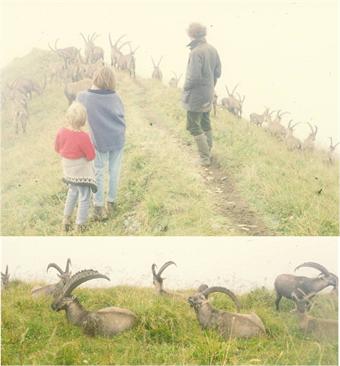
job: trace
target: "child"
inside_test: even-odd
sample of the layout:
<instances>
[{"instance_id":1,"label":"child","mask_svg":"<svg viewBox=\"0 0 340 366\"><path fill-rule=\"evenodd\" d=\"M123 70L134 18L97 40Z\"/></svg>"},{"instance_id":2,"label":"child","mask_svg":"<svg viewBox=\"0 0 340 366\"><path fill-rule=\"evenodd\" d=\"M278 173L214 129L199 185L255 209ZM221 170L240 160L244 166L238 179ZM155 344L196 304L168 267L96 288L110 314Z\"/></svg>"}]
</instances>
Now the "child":
<instances>
[{"instance_id":1,"label":"child","mask_svg":"<svg viewBox=\"0 0 340 366\"><path fill-rule=\"evenodd\" d=\"M77 231L84 231L86 228L91 195L91 190L95 193L97 189L93 165L93 161L95 157L95 151L91 141L89 135L80 129L85 125L87 118L86 109L79 102L73 102L66 112L65 121L68 126L60 129L57 134L55 142L55 150L62 157L63 175L63 181L69 185L64 211L63 228L66 232L70 230L71 226L71 215L78 201L78 208L76 220L76 227Z\"/></svg>"}]
</instances>

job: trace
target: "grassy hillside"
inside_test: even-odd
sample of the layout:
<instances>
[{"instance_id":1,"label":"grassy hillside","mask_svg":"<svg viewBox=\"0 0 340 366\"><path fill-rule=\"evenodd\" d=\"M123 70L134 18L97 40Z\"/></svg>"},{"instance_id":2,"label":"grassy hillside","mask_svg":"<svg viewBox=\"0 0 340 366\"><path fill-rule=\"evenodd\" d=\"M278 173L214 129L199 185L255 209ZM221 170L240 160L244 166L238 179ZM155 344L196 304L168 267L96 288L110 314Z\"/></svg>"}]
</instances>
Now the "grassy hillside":
<instances>
[{"instance_id":1,"label":"grassy hillside","mask_svg":"<svg viewBox=\"0 0 340 366\"><path fill-rule=\"evenodd\" d=\"M87 235L339 235L338 214L338 167L325 164L322 152L306 155L299 152L290 152L261 129L251 126L246 120L238 120L225 111L218 111L217 117L211 117L215 132L214 163L209 171L199 166L192 138L185 130L185 114L180 105L180 90L172 89L156 81L138 78L134 81L124 74L118 72L118 92L125 103L127 126L127 137L117 211L105 224L90 223ZM66 188L61 181L61 170L59 158L53 150L54 137L59 127L63 125L62 117L67 107L67 101L63 94L63 85L55 83L48 85L42 96L34 95L29 105L30 118L26 135L15 135L6 104L2 112L2 235L60 235L63 206L66 194ZM2 72L4 83L20 76L30 77L41 82L48 64L54 57L51 53L34 49L28 56L14 61Z\"/></svg>"},{"instance_id":2,"label":"grassy hillside","mask_svg":"<svg viewBox=\"0 0 340 366\"><path fill-rule=\"evenodd\" d=\"M267 332L266 336L245 340L236 339L225 341L213 330L203 331L200 327L193 311L186 301L186 297L194 292L189 290L180 293L184 298L173 297L167 298L156 295L153 289L145 288L120 287L104 289L76 289L77 296L86 308L93 310L112 305L128 308L138 315L138 323L136 327L111 339L86 337L79 328L68 324L64 312L56 313L50 309L51 299L45 298L33 300L30 295L32 284L16 283L2 293L2 341L1 364L136 364L273 364L312 365L337 364L337 345L324 342L304 336L298 329L295 315L289 312L292 308L292 303L283 300L281 313L276 312L273 305L274 297L273 293L263 289L258 289L239 297L243 307L241 313L256 312L264 322ZM315 316L336 318L335 305L331 297L322 295L312 310ZM215 307L232 311L233 307L225 295L216 294L211 296Z\"/></svg>"}]
</instances>

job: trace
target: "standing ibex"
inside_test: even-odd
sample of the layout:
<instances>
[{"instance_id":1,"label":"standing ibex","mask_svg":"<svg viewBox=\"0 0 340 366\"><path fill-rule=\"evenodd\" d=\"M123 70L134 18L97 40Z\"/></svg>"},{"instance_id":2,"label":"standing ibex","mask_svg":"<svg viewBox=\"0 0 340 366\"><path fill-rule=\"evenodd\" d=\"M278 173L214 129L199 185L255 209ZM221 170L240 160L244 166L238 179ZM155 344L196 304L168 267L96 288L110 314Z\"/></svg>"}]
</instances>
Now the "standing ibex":
<instances>
[{"instance_id":1,"label":"standing ibex","mask_svg":"<svg viewBox=\"0 0 340 366\"><path fill-rule=\"evenodd\" d=\"M5 273L2 273L1 271L1 288L4 289L8 287L9 283L9 277L10 277L8 269L8 265L6 265L6 269Z\"/></svg>"},{"instance_id":2,"label":"standing ibex","mask_svg":"<svg viewBox=\"0 0 340 366\"><path fill-rule=\"evenodd\" d=\"M80 55L80 50L75 47L72 46L60 49L61 48L57 48L57 46L58 38L55 42L54 48L53 49L49 43L48 44L49 48L60 57L64 60L64 67L67 69L70 64L74 63L79 61Z\"/></svg>"},{"instance_id":3,"label":"standing ibex","mask_svg":"<svg viewBox=\"0 0 340 366\"><path fill-rule=\"evenodd\" d=\"M240 314L240 304L236 296L229 290L223 287L211 287L209 288L205 285L201 285L197 293L194 295L188 298L188 302L195 310L198 321L203 329L216 329L225 339L229 339L231 337L239 337L246 338L263 335L265 334L265 328L262 321L255 313L247 314ZM213 308L208 299L208 295L215 292L220 292L229 296L235 304L237 308L237 313L223 311Z\"/></svg>"},{"instance_id":4,"label":"standing ibex","mask_svg":"<svg viewBox=\"0 0 340 366\"><path fill-rule=\"evenodd\" d=\"M291 124L293 120L290 120L288 124L286 132L286 136L285 141L288 148L288 150L302 149L301 148L301 141L293 135L294 127L301 123L299 122L293 125Z\"/></svg>"},{"instance_id":5,"label":"standing ibex","mask_svg":"<svg viewBox=\"0 0 340 366\"><path fill-rule=\"evenodd\" d=\"M113 43L109 32L109 40L111 48L111 66L113 66L116 68L117 68L118 62L119 57L123 55L121 51L120 51L123 46L129 42L126 42L120 45L118 45L119 41L121 41L126 35L124 34L118 38L114 45Z\"/></svg>"},{"instance_id":6,"label":"standing ibex","mask_svg":"<svg viewBox=\"0 0 340 366\"><path fill-rule=\"evenodd\" d=\"M182 74L178 77L176 73L174 72L172 72L174 76L169 80L169 86L175 88L179 87L178 86L178 84L182 76Z\"/></svg>"},{"instance_id":7,"label":"standing ibex","mask_svg":"<svg viewBox=\"0 0 340 366\"><path fill-rule=\"evenodd\" d=\"M234 95L235 92L237 88L238 84L234 87L234 88L230 94L228 87L225 85L228 95L228 97L221 100L221 106L225 108L231 113L238 117L240 117L242 113L242 104L244 101L245 96L244 98L243 96L243 101L239 95L238 94L239 99L237 99Z\"/></svg>"},{"instance_id":8,"label":"standing ibex","mask_svg":"<svg viewBox=\"0 0 340 366\"><path fill-rule=\"evenodd\" d=\"M55 268L59 273L59 275L58 275L60 279L58 283L47 285L40 287L36 287L31 290L32 297L48 296L52 295L54 297L58 297L64 285L70 277L71 275L70 267L71 263L71 261L68 257L66 264L65 271L62 270L56 263L52 263L48 264L47 268L47 272L50 268Z\"/></svg>"},{"instance_id":9,"label":"standing ibex","mask_svg":"<svg viewBox=\"0 0 340 366\"><path fill-rule=\"evenodd\" d=\"M116 307L107 307L93 312L85 310L76 297L72 296L72 291L78 287L79 285L92 279L101 278L111 280L106 276L94 270L83 270L73 275L64 285L59 297L55 299L51 306L54 311L58 311L65 310L68 322L82 328L85 334L92 336L99 336L110 337L120 333L131 328L135 325L137 318L135 314L129 310Z\"/></svg>"},{"instance_id":10,"label":"standing ibex","mask_svg":"<svg viewBox=\"0 0 340 366\"><path fill-rule=\"evenodd\" d=\"M169 294L163 288L163 284L164 278L161 277L161 275L167 267L173 264L174 265L176 265L176 263L172 261L167 261L169 262L164 263L157 273L156 272L156 264L152 264L152 268L151 266L153 277L153 283L158 294L162 295L167 294Z\"/></svg>"},{"instance_id":11,"label":"standing ibex","mask_svg":"<svg viewBox=\"0 0 340 366\"><path fill-rule=\"evenodd\" d=\"M162 81L163 76L162 72L159 67L162 59L162 56L159 60L157 64L155 63L153 58L151 57L154 69L152 75L152 79L156 79Z\"/></svg>"},{"instance_id":12,"label":"standing ibex","mask_svg":"<svg viewBox=\"0 0 340 366\"><path fill-rule=\"evenodd\" d=\"M279 310L279 304L283 296L293 301L297 307L299 301L304 300L308 309L310 306L310 298L328 286L338 287L338 280L337 276L330 272L323 266L314 262L306 262L294 268L296 270L302 267L309 267L314 268L320 271L322 275L316 278L312 278L287 274L280 274L275 280L274 284L276 292L276 302L275 300L276 309Z\"/></svg>"},{"instance_id":13,"label":"standing ibex","mask_svg":"<svg viewBox=\"0 0 340 366\"><path fill-rule=\"evenodd\" d=\"M131 77L135 78L135 70L136 66L135 57L135 53L139 47L139 46L132 50L130 42L128 42L130 49L130 53L126 54L127 55L122 54L118 57L116 67L120 70L127 70L129 73Z\"/></svg>"},{"instance_id":14,"label":"standing ibex","mask_svg":"<svg viewBox=\"0 0 340 366\"><path fill-rule=\"evenodd\" d=\"M333 142L332 137L329 137L330 141L329 149L327 154L328 160L329 163L332 164L334 163L334 153L336 148L340 143L340 142L339 142L334 145L333 146Z\"/></svg>"},{"instance_id":15,"label":"standing ibex","mask_svg":"<svg viewBox=\"0 0 340 366\"><path fill-rule=\"evenodd\" d=\"M307 123L309 126L311 131L308 136L303 142L302 145L302 149L312 151L314 148L315 144L316 136L318 129L316 125L315 126L314 125L315 129L313 127L308 121Z\"/></svg>"},{"instance_id":16,"label":"standing ibex","mask_svg":"<svg viewBox=\"0 0 340 366\"><path fill-rule=\"evenodd\" d=\"M263 123L268 121L274 111L269 112L269 108L266 108L262 114L252 113L250 114L249 119L250 117L250 122L254 123L256 125L261 127L263 124Z\"/></svg>"},{"instance_id":17,"label":"standing ibex","mask_svg":"<svg viewBox=\"0 0 340 366\"><path fill-rule=\"evenodd\" d=\"M17 134L19 133L19 126L21 126L22 132L26 134L26 130L29 117L29 116L26 98L22 97L20 98L18 97L11 101L11 111L12 119L16 135Z\"/></svg>"},{"instance_id":18,"label":"standing ibex","mask_svg":"<svg viewBox=\"0 0 340 366\"><path fill-rule=\"evenodd\" d=\"M80 34L83 39L85 43L85 62L89 64L95 63L99 60L104 61L104 51L101 47L95 46L94 41L99 35L95 33L93 33L90 37L88 34L87 39L86 39L82 32Z\"/></svg>"},{"instance_id":19,"label":"standing ibex","mask_svg":"<svg viewBox=\"0 0 340 366\"><path fill-rule=\"evenodd\" d=\"M11 89L13 90L13 89L22 93L26 95L30 98L32 97L32 93L34 92L40 95L42 94L46 86L46 78L45 76L43 84L41 85L34 81L30 79L26 78L19 78L14 81L11 85Z\"/></svg>"},{"instance_id":20,"label":"standing ibex","mask_svg":"<svg viewBox=\"0 0 340 366\"><path fill-rule=\"evenodd\" d=\"M81 91L88 89L92 86L92 80L88 78L84 79L83 79L76 82L66 83L64 90L64 94L68 100L70 106L72 103L76 98L77 94Z\"/></svg>"},{"instance_id":21,"label":"standing ibex","mask_svg":"<svg viewBox=\"0 0 340 366\"><path fill-rule=\"evenodd\" d=\"M271 120L268 121L268 126L267 128L271 135L272 135L282 140L284 140L284 139L286 135L286 129L281 123L282 117L285 113L286 114L290 112L281 112L281 110L278 110L277 113L276 117L273 121Z\"/></svg>"}]
</instances>

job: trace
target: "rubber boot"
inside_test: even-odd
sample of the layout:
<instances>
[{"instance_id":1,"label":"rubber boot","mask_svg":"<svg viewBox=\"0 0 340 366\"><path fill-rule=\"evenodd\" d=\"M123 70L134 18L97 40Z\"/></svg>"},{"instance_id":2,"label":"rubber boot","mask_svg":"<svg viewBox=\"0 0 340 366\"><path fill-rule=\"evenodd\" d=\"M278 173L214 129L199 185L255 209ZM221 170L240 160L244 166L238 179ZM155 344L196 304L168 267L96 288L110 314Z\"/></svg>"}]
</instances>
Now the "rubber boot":
<instances>
[{"instance_id":1,"label":"rubber boot","mask_svg":"<svg viewBox=\"0 0 340 366\"><path fill-rule=\"evenodd\" d=\"M200 154L201 165L204 166L210 166L211 161L210 160L210 153L206 135L204 133L194 137L198 148L199 156Z\"/></svg>"},{"instance_id":2,"label":"rubber boot","mask_svg":"<svg viewBox=\"0 0 340 366\"><path fill-rule=\"evenodd\" d=\"M68 232L71 230L71 216L64 216L62 224L63 230L63 231Z\"/></svg>"},{"instance_id":3,"label":"rubber boot","mask_svg":"<svg viewBox=\"0 0 340 366\"><path fill-rule=\"evenodd\" d=\"M210 129L209 131L205 131L205 135L207 139L207 141L209 148L209 150L210 152L213 146L213 139L212 132Z\"/></svg>"}]
</instances>

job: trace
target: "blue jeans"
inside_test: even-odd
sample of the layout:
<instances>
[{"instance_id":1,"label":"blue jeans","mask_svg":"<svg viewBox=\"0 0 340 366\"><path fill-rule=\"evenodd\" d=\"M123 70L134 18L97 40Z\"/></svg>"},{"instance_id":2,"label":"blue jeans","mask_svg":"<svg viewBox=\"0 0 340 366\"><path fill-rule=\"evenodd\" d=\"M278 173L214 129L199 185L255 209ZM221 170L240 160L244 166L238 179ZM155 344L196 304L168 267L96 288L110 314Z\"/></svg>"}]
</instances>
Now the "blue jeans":
<instances>
[{"instance_id":1,"label":"blue jeans","mask_svg":"<svg viewBox=\"0 0 340 366\"><path fill-rule=\"evenodd\" d=\"M91 189L89 186L85 186L73 184L69 184L69 187L65 204L64 211L64 216L71 216L75 207L78 201L78 207L76 221L76 225L82 225L86 223L88 218L88 212L90 203L91 193Z\"/></svg>"},{"instance_id":2,"label":"blue jeans","mask_svg":"<svg viewBox=\"0 0 340 366\"><path fill-rule=\"evenodd\" d=\"M107 201L110 202L115 202L117 197L117 193L120 173L121 164L123 153L123 149L116 151L102 152L96 151L96 155L94 163L97 187L97 191L94 196L94 205L102 207L104 206L104 181L105 165L108 164L109 182L108 196Z\"/></svg>"}]
</instances>

